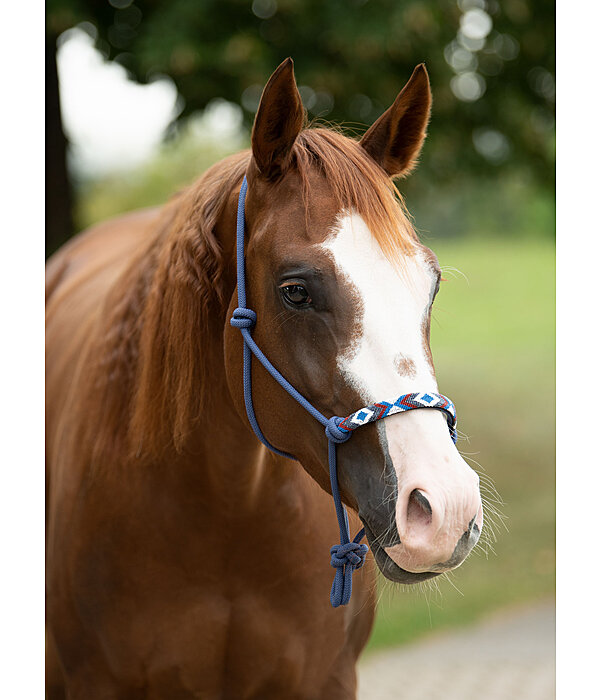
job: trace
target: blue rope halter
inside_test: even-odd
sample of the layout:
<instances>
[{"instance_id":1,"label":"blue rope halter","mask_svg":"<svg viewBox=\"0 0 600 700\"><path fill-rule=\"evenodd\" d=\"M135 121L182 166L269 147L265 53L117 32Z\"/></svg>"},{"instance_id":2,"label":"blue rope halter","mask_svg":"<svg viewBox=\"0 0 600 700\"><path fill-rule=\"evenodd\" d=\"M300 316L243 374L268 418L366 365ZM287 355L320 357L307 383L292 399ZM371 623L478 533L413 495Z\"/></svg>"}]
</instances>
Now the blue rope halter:
<instances>
[{"instance_id":1,"label":"blue rope halter","mask_svg":"<svg viewBox=\"0 0 600 700\"><path fill-rule=\"evenodd\" d=\"M330 596L332 607L346 605L351 598L353 572L364 564L368 546L359 542L366 532L363 527L351 541L347 513L341 501L337 475L336 445L346 442L356 428L393 414L419 408L436 408L445 414L452 439L456 442L456 415L454 406L448 398L434 392L403 394L391 403L383 401L363 408L344 418L337 416L327 418L291 385L271 363L257 345L252 336L251 329L255 326L257 318L256 313L246 305L246 287L244 250L245 228L245 202L248 182L244 176L239 196L237 218L237 285L238 305L230 321L232 326L239 329L243 337L243 377L244 399L248 419L255 434L266 447L278 455L295 460L293 455L280 450L270 444L263 434L255 416L252 398L251 371L252 354L260 362L274 379L312 416L324 426L328 444L329 472L332 493L339 527L341 544L331 547L331 564L336 570Z\"/></svg>"}]
</instances>

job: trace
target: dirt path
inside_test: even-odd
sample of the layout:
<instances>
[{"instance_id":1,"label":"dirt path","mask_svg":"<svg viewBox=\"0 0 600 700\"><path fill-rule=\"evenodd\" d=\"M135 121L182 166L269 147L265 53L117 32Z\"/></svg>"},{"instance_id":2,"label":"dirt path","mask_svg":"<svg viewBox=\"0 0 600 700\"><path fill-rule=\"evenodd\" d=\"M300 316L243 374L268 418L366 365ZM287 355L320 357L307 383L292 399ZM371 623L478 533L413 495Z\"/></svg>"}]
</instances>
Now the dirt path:
<instances>
[{"instance_id":1,"label":"dirt path","mask_svg":"<svg viewBox=\"0 0 600 700\"><path fill-rule=\"evenodd\" d=\"M498 613L479 624L454 632L442 633L421 642L367 656L359 667L359 700L489 700L552 700L555 696L555 611L553 602L547 602L534 607Z\"/></svg>"}]
</instances>

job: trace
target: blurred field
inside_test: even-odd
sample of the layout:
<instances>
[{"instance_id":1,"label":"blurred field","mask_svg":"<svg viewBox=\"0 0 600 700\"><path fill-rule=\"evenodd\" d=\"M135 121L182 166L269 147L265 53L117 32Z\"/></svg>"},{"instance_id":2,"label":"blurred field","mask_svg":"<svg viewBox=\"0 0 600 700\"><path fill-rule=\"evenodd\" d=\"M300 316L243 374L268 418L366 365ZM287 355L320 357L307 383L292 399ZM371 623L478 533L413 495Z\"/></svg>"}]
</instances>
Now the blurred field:
<instances>
[{"instance_id":1,"label":"blurred field","mask_svg":"<svg viewBox=\"0 0 600 700\"><path fill-rule=\"evenodd\" d=\"M481 474L488 500L487 523L478 552L448 577L420 589L398 587L381 581L379 611L369 649L405 642L432 630L466 624L499 607L553 596L555 551L554 430L554 284L553 201L517 179L507 178L492 184L461 182L456 189L422 194L420 199L407 199L426 244L436 250L446 278L435 304L432 325L432 345L440 390L457 404L461 437L457 446ZM143 170L92 183L81 183L76 216L80 228L123 211L165 201L170 194L189 182L218 158L243 146L240 141L218 150L186 131ZM493 484L504 502L500 506Z\"/></svg>"}]
</instances>

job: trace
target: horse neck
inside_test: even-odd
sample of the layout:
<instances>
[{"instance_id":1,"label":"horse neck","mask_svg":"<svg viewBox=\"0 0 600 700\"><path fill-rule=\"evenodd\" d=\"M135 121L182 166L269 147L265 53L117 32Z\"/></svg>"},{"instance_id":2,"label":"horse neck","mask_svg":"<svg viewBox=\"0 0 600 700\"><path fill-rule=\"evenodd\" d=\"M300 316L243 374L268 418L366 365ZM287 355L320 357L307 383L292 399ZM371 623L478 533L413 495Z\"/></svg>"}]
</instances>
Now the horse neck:
<instances>
[{"instance_id":1,"label":"horse neck","mask_svg":"<svg viewBox=\"0 0 600 700\"><path fill-rule=\"evenodd\" d=\"M81 391L77 391L77 429L72 433L73 454L85 455L83 469L94 475L121 480L152 479L185 497L187 493L222 494L221 502L231 498L242 505L250 496L280 489L304 476L300 466L267 452L253 434L247 420L234 409L226 379L223 339L228 305L235 290L235 245L237 190L248 163L244 153L229 163L212 169L192 188L165 206L153 230L149 230L145 250L139 250L125 271L106 293L96 330L90 341L81 370ZM228 182L226 193L222 191L222 182Z\"/></svg>"},{"instance_id":2,"label":"horse neck","mask_svg":"<svg viewBox=\"0 0 600 700\"><path fill-rule=\"evenodd\" d=\"M169 416L170 441L159 462L169 461L171 479L184 489L207 494L223 503L233 503L238 513L245 508L255 509L266 492L273 492L302 477L301 468L270 452L258 442L246 418L238 413L231 398L225 369L224 330L228 322L228 306L236 287L236 250L235 245L237 189L233 181L231 192L211 232L214 239L207 243L211 248L217 240L220 253L219 270L196 249L195 253L185 246L177 248L181 270L180 280L191 279L190 289L179 289L180 297L162 296L161 302L172 302L181 309L163 309L160 317L180 322L183 333L174 337L183 344L174 346L174 353L190 360L190 364L175 383L162 384L159 390L166 399L179 394L184 405L180 417L172 410ZM206 289L196 288L199 278L202 285L217 285L218 293L207 298ZM155 348L163 359L173 354L167 349ZM199 265L208 266L208 275L200 271ZM171 251L170 244L166 241L164 250ZM184 319L181 308L190 316Z\"/></svg>"},{"instance_id":3,"label":"horse neck","mask_svg":"<svg viewBox=\"0 0 600 700\"><path fill-rule=\"evenodd\" d=\"M245 419L237 413L231 400L225 372L223 339L229 301L235 290L235 243L237 188L245 168L244 158L238 158L225 176L217 169L213 178L211 171L179 199L166 206L154 241L120 282L128 288L115 288L111 297L127 300L119 305L126 309L120 317L107 319L107 327L126 329L121 335L130 346L125 353L109 347L103 352L106 357L122 357L121 371L104 371L105 376L117 377L108 395L117 410L104 406L101 413L113 417L110 445L118 445L117 435L123 434L123 425L128 424L128 445L121 448L133 462L141 460L157 465L169 465L169 473L205 489L255 490L265 473L265 453ZM214 183L229 182L227 193L220 192L218 205L213 200Z\"/></svg>"}]
</instances>

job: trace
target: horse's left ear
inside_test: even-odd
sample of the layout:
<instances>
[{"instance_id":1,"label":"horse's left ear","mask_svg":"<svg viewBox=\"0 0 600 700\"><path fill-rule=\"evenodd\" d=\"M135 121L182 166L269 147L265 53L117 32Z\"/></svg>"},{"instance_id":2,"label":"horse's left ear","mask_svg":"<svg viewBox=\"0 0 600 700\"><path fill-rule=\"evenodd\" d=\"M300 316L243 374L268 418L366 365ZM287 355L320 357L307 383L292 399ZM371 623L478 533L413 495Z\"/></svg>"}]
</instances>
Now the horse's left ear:
<instances>
[{"instance_id":1,"label":"horse's left ear","mask_svg":"<svg viewBox=\"0 0 600 700\"><path fill-rule=\"evenodd\" d=\"M397 97L393 105L366 131L360 144L382 168L392 177L408 174L414 167L426 135L426 128L429 120L431 107L431 93L428 75L424 63L415 68L411 77Z\"/></svg>"},{"instance_id":2,"label":"horse's left ear","mask_svg":"<svg viewBox=\"0 0 600 700\"><path fill-rule=\"evenodd\" d=\"M296 85L292 59L288 58L274 71L263 91L253 127L251 142L253 155L261 175L270 180L277 179L286 168L289 162L289 155L294 142L304 124L305 114L300 95Z\"/></svg>"}]
</instances>

